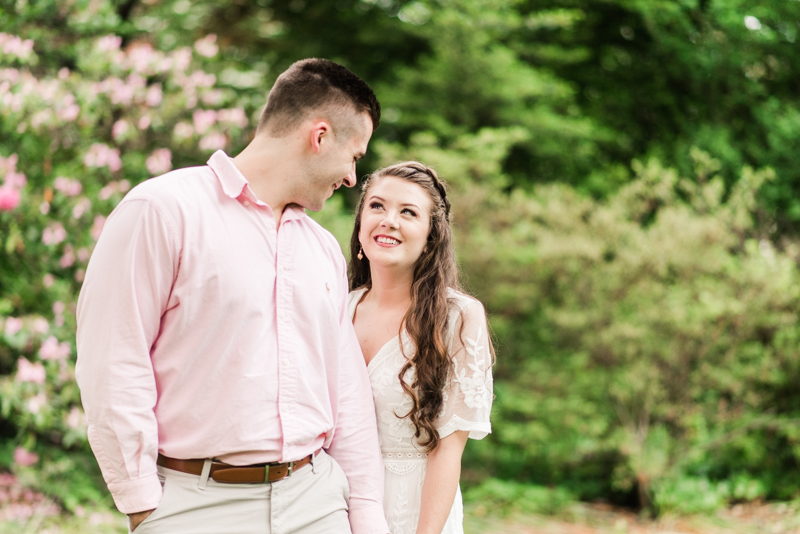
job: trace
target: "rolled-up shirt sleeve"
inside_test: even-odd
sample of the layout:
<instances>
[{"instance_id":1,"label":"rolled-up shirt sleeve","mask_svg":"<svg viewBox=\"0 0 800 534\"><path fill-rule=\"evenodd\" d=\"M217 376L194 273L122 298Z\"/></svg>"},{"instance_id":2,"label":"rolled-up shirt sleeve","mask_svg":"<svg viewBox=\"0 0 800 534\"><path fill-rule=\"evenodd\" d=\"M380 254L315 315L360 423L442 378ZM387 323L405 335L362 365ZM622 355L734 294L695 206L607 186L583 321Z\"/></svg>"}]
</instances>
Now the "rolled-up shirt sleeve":
<instances>
[{"instance_id":1,"label":"rolled-up shirt sleeve","mask_svg":"<svg viewBox=\"0 0 800 534\"><path fill-rule=\"evenodd\" d=\"M333 439L328 451L344 470L350 486L349 519L353 534L385 534L389 532L383 509L383 466L378 438L376 416L368 374L353 326L347 311L347 280L345 276L340 286L341 294L341 312L340 316L341 342L340 388Z\"/></svg>"},{"instance_id":2,"label":"rolled-up shirt sleeve","mask_svg":"<svg viewBox=\"0 0 800 534\"><path fill-rule=\"evenodd\" d=\"M156 508L161 500L162 490L157 474L158 428L154 412L157 399L157 390L150 352L158 336L162 316L168 307L172 285L179 265L179 256L175 228L154 203L147 199L132 198L124 200L108 218L89 263L79 298L77 312L77 358L76 374L88 422L88 437L106 482L119 510L124 513L133 513Z\"/></svg>"}]
</instances>

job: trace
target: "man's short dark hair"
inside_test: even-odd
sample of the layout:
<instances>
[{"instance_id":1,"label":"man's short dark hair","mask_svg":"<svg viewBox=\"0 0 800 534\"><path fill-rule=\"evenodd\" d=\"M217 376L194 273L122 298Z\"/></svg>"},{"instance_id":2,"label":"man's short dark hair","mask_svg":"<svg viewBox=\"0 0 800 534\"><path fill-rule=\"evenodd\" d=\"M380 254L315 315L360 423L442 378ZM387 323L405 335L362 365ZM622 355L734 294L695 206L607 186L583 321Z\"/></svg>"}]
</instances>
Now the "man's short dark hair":
<instances>
[{"instance_id":1,"label":"man's short dark hair","mask_svg":"<svg viewBox=\"0 0 800 534\"><path fill-rule=\"evenodd\" d=\"M378 127L380 119L380 105L372 89L355 74L346 68L327 59L311 58L295 62L279 76L270 92L257 128L258 132L267 131L271 136L279 137L286 134L306 117L309 111L329 106L353 106L357 112L368 113L372 121L373 131Z\"/></svg>"}]
</instances>

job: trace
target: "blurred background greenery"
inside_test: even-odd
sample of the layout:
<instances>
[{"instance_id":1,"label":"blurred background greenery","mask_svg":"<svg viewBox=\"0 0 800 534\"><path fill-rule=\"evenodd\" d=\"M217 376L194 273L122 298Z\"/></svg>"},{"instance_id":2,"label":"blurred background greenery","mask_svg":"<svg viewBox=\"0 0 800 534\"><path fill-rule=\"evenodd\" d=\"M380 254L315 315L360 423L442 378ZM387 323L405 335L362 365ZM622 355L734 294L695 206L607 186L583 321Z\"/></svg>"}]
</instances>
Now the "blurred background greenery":
<instances>
[{"instance_id":1,"label":"blurred background greenery","mask_svg":"<svg viewBox=\"0 0 800 534\"><path fill-rule=\"evenodd\" d=\"M372 85L383 104L383 121L358 172L410 157L434 166L452 187L458 255L466 286L487 305L498 349L493 435L467 447L463 476L466 499L498 512L557 513L577 500L606 502L653 514L708 512L737 503L800 498L800 309L800 50L800 1L722 0L0 0L0 283L0 468L73 513L109 501L88 448L74 375L74 306L87 260L105 217L131 185L172 168L202 164L217 147L233 155L246 146L274 77L299 58L326 57L349 67ZM340 191L316 217L344 244L349 236L356 191ZM37 505L6 492L5 500Z\"/></svg>"}]
</instances>

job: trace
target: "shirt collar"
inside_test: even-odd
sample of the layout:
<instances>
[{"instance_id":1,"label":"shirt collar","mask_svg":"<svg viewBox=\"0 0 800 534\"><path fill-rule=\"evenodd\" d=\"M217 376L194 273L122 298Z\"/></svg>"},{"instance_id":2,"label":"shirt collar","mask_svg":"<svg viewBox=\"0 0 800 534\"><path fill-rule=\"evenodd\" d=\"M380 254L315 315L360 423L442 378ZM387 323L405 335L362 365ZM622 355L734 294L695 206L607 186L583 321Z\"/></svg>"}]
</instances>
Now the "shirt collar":
<instances>
[{"instance_id":1,"label":"shirt collar","mask_svg":"<svg viewBox=\"0 0 800 534\"><path fill-rule=\"evenodd\" d=\"M230 157L222 150L217 150L209 159L207 163L217 177L224 192L227 196L233 199L237 199L249 188L249 184L247 180L241 172L235 165ZM288 205L284 211L281 218L283 220L299 219L306 216L305 208L295 205ZM258 201L259 204L267 206L264 202Z\"/></svg>"},{"instance_id":2,"label":"shirt collar","mask_svg":"<svg viewBox=\"0 0 800 534\"><path fill-rule=\"evenodd\" d=\"M210 158L207 163L216 175L225 194L230 198L235 199L239 197L248 185L247 180L235 165L230 157L223 150L217 150Z\"/></svg>"}]
</instances>

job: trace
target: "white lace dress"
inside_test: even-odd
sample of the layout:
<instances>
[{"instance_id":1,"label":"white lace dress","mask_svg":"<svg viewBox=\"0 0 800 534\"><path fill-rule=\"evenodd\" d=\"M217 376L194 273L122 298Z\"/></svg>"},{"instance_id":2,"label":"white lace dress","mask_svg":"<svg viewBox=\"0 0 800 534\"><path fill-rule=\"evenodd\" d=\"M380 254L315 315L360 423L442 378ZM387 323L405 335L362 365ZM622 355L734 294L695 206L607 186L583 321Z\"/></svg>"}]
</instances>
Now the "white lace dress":
<instances>
[{"instance_id":1,"label":"white lace dress","mask_svg":"<svg viewBox=\"0 0 800 534\"><path fill-rule=\"evenodd\" d=\"M416 532L420 508L422 488L427 467L427 455L414 438L414 427L408 418L396 417L408 413L411 407L411 400L403 391L398 376L405 360L397 335L382 347L370 362L368 368L378 420L378 428L385 471L384 507L391 534L412 534ZM480 301L451 290L449 296L452 302L449 320L448 343L455 370L444 390L444 407L436 424L441 439L459 430L469 431L469 438L482 439L491 431L490 413L493 396L492 389L491 359L485 313ZM459 488L442 534L463 534L463 506ZM349 312L352 320L357 304L363 294L363 289L349 293ZM401 336L406 356L412 357L416 348L404 330ZM410 384L413 380L413 369L406 374L405 381Z\"/></svg>"}]
</instances>

